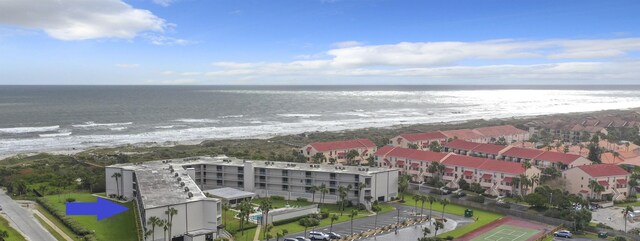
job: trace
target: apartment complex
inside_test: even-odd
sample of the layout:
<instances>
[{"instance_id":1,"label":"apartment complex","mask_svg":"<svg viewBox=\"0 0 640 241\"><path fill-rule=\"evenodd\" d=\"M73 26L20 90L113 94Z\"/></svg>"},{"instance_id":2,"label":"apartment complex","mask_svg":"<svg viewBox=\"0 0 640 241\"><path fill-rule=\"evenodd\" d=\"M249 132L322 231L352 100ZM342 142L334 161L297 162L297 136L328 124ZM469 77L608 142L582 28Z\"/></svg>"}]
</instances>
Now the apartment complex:
<instances>
[{"instance_id":1,"label":"apartment complex","mask_svg":"<svg viewBox=\"0 0 640 241\"><path fill-rule=\"evenodd\" d=\"M426 170L432 162L441 162L446 157L452 154L445 153L426 151L390 146L384 146L375 153L375 160L378 167L396 168L399 169L400 173L410 175L415 182L420 182L433 175Z\"/></svg>"},{"instance_id":2,"label":"apartment complex","mask_svg":"<svg viewBox=\"0 0 640 241\"><path fill-rule=\"evenodd\" d=\"M527 191L514 184L513 180L521 175L525 175L528 179L535 176L539 177L541 171L534 166L526 170L522 165L518 163L508 162L476 157L457 155L450 155L441 162L445 167L443 179L448 187L459 188L459 182L462 178L468 183L478 183L485 189L485 193L492 195L508 195ZM529 190L535 189L536 185L525 187Z\"/></svg>"},{"instance_id":3,"label":"apartment complex","mask_svg":"<svg viewBox=\"0 0 640 241\"><path fill-rule=\"evenodd\" d=\"M623 200L630 192L628 182L631 174L617 165L609 164L594 164L575 167L564 171L562 176L567 180L566 189L571 193L581 194L584 197L612 200ZM595 186L595 183L603 188L599 192Z\"/></svg>"},{"instance_id":4,"label":"apartment complex","mask_svg":"<svg viewBox=\"0 0 640 241\"><path fill-rule=\"evenodd\" d=\"M497 159L503 152L509 148L508 146L497 145L484 143L470 142L462 140L454 140L447 143L443 146L445 152L451 152L462 155L466 155L479 157L483 157L491 159Z\"/></svg>"},{"instance_id":5,"label":"apartment complex","mask_svg":"<svg viewBox=\"0 0 640 241\"><path fill-rule=\"evenodd\" d=\"M307 145L300 149L300 153L306 157L308 162L312 162L316 153L322 153L325 159L317 161L324 163L339 163L343 164L347 162L347 156L350 150L354 150L358 152L358 154L353 160L357 162L365 162L367 158L373 155L377 149L377 147L370 139L356 139L352 140L327 142L315 142Z\"/></svg>"},{"instance_id":6,"label":"apartment complex","mask_svg":"<svg viewBox=\"0 0 640 241\"><path fill-rule=\"evenodd\" d=\"M528 161L539 168L544 168L556 166L562 170L579 166L588 165L592 164L592 162L586 158L579 155L548 151L544 151L536 149L532 149L516 147L511 146L505 151L501 155L500 159L508 161L522 163L520 162Z\"/></svg>"},{"instance_id":7,"label":"apartment complex","mask_svg":"<svg viewBox=\"0 0 640 241\"><path fill-rule=\"evenodd\" d=\"M106 195L121 196L128 200L134 200L140 213L138 221L148 230L152 230L152 224L148 223L150 216L165 220L171 220L171 238L188 241L199 241L212 240L217 237L218 227L221 222L221 207L219 199L206 197L193 179L193 169L185 169L182 165L168 161L157 161L140 164L119 164L106 167ZM164 229L155 227L155 234L146 239L163 240ZM177 212L171 217L164 212L174 208Z\"/></svg>"},{"instance_id":8,"label":"apartment complex","mask_svg":"<svg viewBox=\"0 0 640 241\"><path fill-rule=\"evenodd\" d=\"M421 133L402 134L392 138L389 141L390 145L399 147L408 148L412 145L418 146L418 149L425 150L429 149L429 144L435 141L444 144L447 140L454 139L480 143L490 143L498 141L502 138L508 144L514 142L521 141L525 141L529 139L529 132L516 128L510 125L504 125L500 126L497 126L469 129L462 129Z\"/></svg>"}]
</instances>

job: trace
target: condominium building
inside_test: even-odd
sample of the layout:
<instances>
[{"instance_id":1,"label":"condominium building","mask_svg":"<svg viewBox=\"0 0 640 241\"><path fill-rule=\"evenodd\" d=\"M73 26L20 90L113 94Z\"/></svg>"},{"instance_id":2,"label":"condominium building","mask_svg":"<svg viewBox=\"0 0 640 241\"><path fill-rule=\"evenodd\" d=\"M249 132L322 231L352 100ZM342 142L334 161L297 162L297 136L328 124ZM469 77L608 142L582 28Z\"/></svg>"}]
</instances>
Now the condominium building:
<instances>
[{"instance_id":1,"label":"condominium building","mask_svg":"<svg viewBox=\"0 0 640 241\"><path fill-rule=\"evenodd\" d=\"M145 230L151 230L155 224L149 223L150 217L156 217L162 220L171 220L170 235L172 239L190 241L199 241L212 240L217 237L218 227L221 222L221 207L219 199L206 197L193 179L193 169L186 169L180 164L169 161L156 161L139 164L119 164L106 167L106 194L110 196L119 196L128 200L134 200L138 207L140 220L138 221ZM145 240L164 240L164 229L156 227L155 232ZM171 216L166 213L170 209L178 212Z\"/></svg>"},{"instance_id":2,"label":"condominium building","mask_svg":"<svg viewBox=\"0 0 640 241\"><path fill-rule=\"evenodd\" d=\"M512 146L501 154L501 159L508 161L522 163L520 162L528 161L539 168L545 168L555 166L563 170L579 166L592 164L592 162L586 158L580 155L570 154L548 151L544 151L536 149L521 148Z\"/></svg>"},{"instance_id":3,"label":"condominium building","mask_svg":"<svg viewBox=\"0 0 640 241\"><path fill-rule=\"evenodd\" d=\"M443 146L445 152L451 152L462 155L466 155L479 157L483 157L491 159L495 159L509 148L506 146L491 144L472 142L461 140L454 140L447 143Z\"/></svg>"},{"instance_id":4,"label":"condominium building","mask_svg":"<svg viewBox=\"0 0 640 241\"><path fill-rule=\"evenodd\" d=\"M563 176L567 182L566 187L567 191L581 195L585 197L610 200L623 200L629 193L629 187L628 182L631 174L617 165L609 164L594 164L575 167L564 171ZM603 188L600 192L595 187L594 183L596 183Z\"/></svg>"},{"instance_id":5,"label":"condominium building","mask_svg":"<svg viewBox=\"0 0 640 241\"><path fill-rule=\"evenodd\" d=\"M432 142L445 143L448 137L438 131L436 132L416 133L406 134L402 134L392 138L389 141L390 145L397 147L405 148L409 148L411 146L415 146L421 150L429 150L429 146Z\"/></svg>"},{"instance_id":6,"label":"condominium building","mask_svg":"<svg viewBox=\"0 0 640 241\"><path fill-rule=\"evenodd\" d=\"M386 146L379 149L375 154L376 166L381 167L395 168L399 169L400 173L410 175L415 182L421 182L428 178L433 177L432 173L428 172L428 168L432 162L441 162L446 157L452 154L445 153L426 151L390 146Z\"/></svg>"},{"instance_id":7,"label":"condominium building","mask_svg":"<svg viewBox=\"0 0 640 241\"><path fill-rule=\"evenodd\" d=\"M402 134L392 138L389 141L390 145L399 147L408 148L414 145L423 150L428 150L431 143L435 141L441 144L445 144L447 140L455 139L479 143L491 143L496 142L503 138L507 145L508 144L519 141L525 141L529 139L529 132L510 125L504 125L500 126L495 126L470 129L461 129L430 132L406 134Z\"/></svg>"},{"instance_id":8,"label":"condominium building","mask_svg":"<svg viewBox=\"0 0 640 241\"><path fill-rule=\"evenodd\" d=\"M315 142L307 145L299 150L302 155L306 157L308 162L313 162L315 157L318 153L322 153L323 159L316 161L325 163L338 163L343 164L348 161L348 153L354 149L359 154L352 159L357 163L361 163L366 162L367 158L373 155L377 149L377 147L370 139L355 139L353 140L325 142Z\"/></svg>"}]
</instances>

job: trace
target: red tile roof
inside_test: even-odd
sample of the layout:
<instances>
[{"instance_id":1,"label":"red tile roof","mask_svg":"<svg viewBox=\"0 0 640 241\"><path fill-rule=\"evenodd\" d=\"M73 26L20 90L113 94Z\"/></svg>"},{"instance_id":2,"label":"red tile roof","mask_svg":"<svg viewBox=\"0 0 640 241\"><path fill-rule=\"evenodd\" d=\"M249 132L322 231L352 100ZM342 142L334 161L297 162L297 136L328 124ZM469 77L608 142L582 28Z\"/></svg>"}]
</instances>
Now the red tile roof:
<instances>
[{"instance_id":1,"label":"red tile roof","mask_svg":"<svg viewBox=\"0 0 640 241\"><path fill-rule=\"evenodd\" d=\"M465 171L464 170L463 175L468 176L470 176L474 174L474 172L472 171Z\"/></svg>"},{"instance_id":2,"label":"red tile roof","mask_svg":"<svg viewBox=\"0 0 640 241\"><path fill-rule=\"evenodd\" d=\"M444 145L444 147L456 149L467 150L469 151L474 149L475 148L479 145L481 145L478 143L465 141L463 140L454 140L450 142L449 142Z\"/></svg>"},{"instance_id":3,"label":"red tile roof","mask_svg":"<svg viewBox=\"0 0 640 241\"><path fill-rule=\"evenodd\" d=\"M568 165L580 158L581 158L581 156L573 154L568 154L557 152L553 152L547 151L542 154L536 157L535 159L544 161L548 161L554 163L561 162L566 165Z\"/></svg>"},{"instance_id":4,"label":"red tile roof","mask_svg":"<svg viewBox=\"0 0 640 241\"><path fill-rule=\"evenodd\" d=\"M490 154L498 155L500 151L501 151L507 148L506 146L497 145L491 144L480 144L475 148L472 150L475 151Z\"/></svg>"},{"instance_id":5,"label":"red tile roof","mask_svg":"<svg viewBox=\"0 0 640 241\"><path fill-rule=\"evenodd\" d=\"M317 151L322 152L333 150L343 150L361 148L374 148L377 146L373 142L368 139L356 139L352 140L341 141L325 142L317 142L309 144L309 145L317 150Z\"/></svg>"},{"instance_id":6,"label":"red tile roof","mask_svg":"<svg viewBox=\"0 0 640 241\"><path fill-rule=\"evenodd\" d=\"M593 177L619 176L622 175L630 175L627 171L620 167L616 165L610 164L594 164L590 165L585 165L577 167L589 175Z\"/></svg>"},{"instance_id":7,"label":"red tile roof","mask_svg":"<svg viewBox=\"0 0 640 241\"><path fill-rule=\"evenodd\" d=\"M493 177L493 175L491 174L483 174L482 177L482 179L492 179Z\"/></svg>"},{"instance_id":8,"label":"red tile roof","mask_svg":"<svg viewBox=\"0 0 640 241\"><path fill-rule=\"evenodd\" d=\"M599 183L598 184L602 185L600 186L606 186L604 187L609 186L609 182L607 181L601 180L597 182Z\"/></svg>"},{"instance_id":9,"label":"red tile roof","mask_svg":"<svg viewBox=\"0 0 640 241\"><path fill-rule=\"evenodd\" d=\"M510 149L503 153L503 156L515 157L529 159L533 159L540 155L544 153L544 151L539 150L535 149L531 149L516 147L511 147Z\"/></svg>"},{"instance_id":10,"label":"red tile roof","mask_svg":"<svg viewBox=\"0 0 640 241\"><path fill-rule=\"evenodd\" d=\"M414 168L420 166L420 163L417 163L415 162L411 164L411 167Z\"/></svg>"},{"instance_id":11,"label":"red tile roof","mask_svg":"<svg viewBox=\"0 0 640 241\"><path fill-rule=\"evenodd\" d=\"M507 183L511 183L513 179L512 177L504 177L503 180L503 182Z\"/></svg>"},{"instance_id":12,"label":"red tile roof","mask_svg":"<svg viewBox=\"0 0 640 241\"><path fill-rule=\"evenodd\" d=\"M524 134L528 133L527 131L516 128L514 126L508 125L503 125L501 126L493 126L489 127L475 128L474 131L479 133L485 136L494 137L512 135Z\"/></svg>"},{"instance_id":13,"label":"red tile roof","mask_svg":"<svg viewBox=\"0 0 640 241\"><path fill-rule=\"evenodd\" d=\"M377 151L374 155L383 156L390 156L408 159L413 160L433 162L434 161L440 162L447 154L445 153L434 152L428 151L424 151L406 148L388 146L384 146Z\"/></svg>"},{"instance_id":14,"label":"red tile roof","mask_svg":"<svg viewBox=\"0 0 640 241\"><path fill-rule=\"evenodd\" d=\"M454 171L454 169L452 168L445 168L444 172L447 173L453 173Z\"/></svg>"},{"instance_id":15,"label":"red tile roof","mask_svg":"<svg viewBox=\"0 0 640 241\"><path fill-rule=\"evenodd\" d=\"M459 130L454 130L442 131L442 135L443 134L449 138L456 138L457 136L457 139L466 140L475 139L483 137L483 135L470 129L457 129Z\"/></svg>"},{"instance_id":16,"label":"red tile roof","mask_svg":"<svg viewBox=\"0 0 640 241\"><path fill-rule=\"evenodd\" d=\"M445 159L441 164L448 165L461 166L471 168L475 168L490 171L515 174L524 174L525 170L520 163L511 162L494 160L490 159L458 155L451 155Z\"/></svg>"},{"instance_id":17,"label":"red tile roof","mask_svg":"<svg viewBox=\"0 0 640 241\"><path fill-rule=\"evenodd\" d=\"M617 179L616 182L621 185L625 185L627 184L627 180L625 179Z\"/></svg>"},{"instance_id":18,"label":"red tile roof","mask_svg":"<svg viewBox=\"0 0 640 241\"><path fill-rule=\"evenodd\" d=\"M404 138L409 141L420 141L429 140L429 141L441 139L447 139L447 136L446 136L442 133L438 131L436 132L415 133L407 134L401 134L400 136Z\"/></svg>"}]
</instances>

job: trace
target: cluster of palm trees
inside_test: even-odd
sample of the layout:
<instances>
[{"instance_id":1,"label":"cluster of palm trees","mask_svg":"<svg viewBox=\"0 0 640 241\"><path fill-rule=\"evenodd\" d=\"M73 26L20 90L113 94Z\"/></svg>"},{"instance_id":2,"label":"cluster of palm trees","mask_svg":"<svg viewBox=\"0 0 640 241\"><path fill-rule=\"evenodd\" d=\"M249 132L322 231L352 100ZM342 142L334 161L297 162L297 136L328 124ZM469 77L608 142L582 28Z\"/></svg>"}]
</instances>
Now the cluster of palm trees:
<instances>
[{"instance_id":1,"label":"cluster of palm trees","mask_svg":"<svg viewBox=\"0 0 640 241\"><path fill-rule=\"evenodd\" d=\"M147 225L151 225L151 230L147 230L145 233L145 239L152 235L152 240L156 240L155 237L155 231L156 227L163 229L163 240L167 240L167 231L168 235L170 241L172 238L172 231L173 217L179 212L175 208L171 207L164 211L168 219L162 219L155 216L150 217L147 222Z\"/></svg>"},{"instance_id":2,"label":"cluster of palm trees","mask_svg":"<svg viewBox=\"0 0 640 241\"><path fill-rule=\"evenodd\" d=\"M316 192L320 192L321 194L320 204L324 202L325 195L330 191L324 183L322 184L318 186L312 186L310 190L312 194L312 202L315 203L315 194Z\"/></svg>"},{"instance_id":3,"label":"cluster of palm trees","mask_svg":"<svg viewBox=\"0 0 640 241\"><path fill-rule=\"evenodd\" d=\"M529 190L529 187L532 187L539 184L540 182L540 178L538 175L534 175L530 177L529 177L525 174L521 174L515 178L513 178L512 183L511 182L513 188L519 187L520 191L520 194L522 194L522 196L526 195L527 190ZM524 160L526 161L522 162L522 166L525 170L525 172L533 166L529 160Z\"/></svg>"},{"instance_id":4,"label":"cluster of palm trees","mask_svg":"<svg viewBox=\"0 0 640 241\"><path fill-rule=\"evenodd\" d=\"M591 189L592 193L592 199L593 198L598 198L596 197L601 195L599 194L605 191L605 187L601 185L595 180L590 180L588 186ZM596 193L597 195L598 196L594 196L593 194Z\"/></svg>"}]
</instances>

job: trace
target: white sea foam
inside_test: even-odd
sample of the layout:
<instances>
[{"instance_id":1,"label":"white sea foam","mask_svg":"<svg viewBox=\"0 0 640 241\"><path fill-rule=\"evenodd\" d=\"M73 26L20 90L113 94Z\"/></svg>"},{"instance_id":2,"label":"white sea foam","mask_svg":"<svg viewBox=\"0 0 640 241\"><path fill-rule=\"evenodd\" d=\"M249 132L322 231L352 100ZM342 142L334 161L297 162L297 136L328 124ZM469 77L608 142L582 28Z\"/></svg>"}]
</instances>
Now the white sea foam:
<instances>
[{"instance_id":1,"label":"white sea foam","mask_svg":"<svg viewBox=\"0 0 640 241\"><path fill-rule=\"evenodd\" d=\"M185 119L180 119L174 120L178 122L189 123L218 123L219 121L220 120L210 119L195 119L183 118Z\"/></svg>"},{"instance_id":2,"label":"white sea foam","mask_svg":"<svg viewBox=\"0 0 640 241\"><path fill-rule=\"evenodd\" d=\"M131 125L134 123L132 122L114 123L100 123L90 122L86 122L83 124L78 124L72 125L72 127L79 128L90 128L105 127L116 126Z\"/></svg>"},{"instance_id":3,"label":"white sea foam","mask_svg":"<svg viewBox=\"0 0 640 241\"><path fill-rule=\"evenodd\" d=\"M39 137L45 138L56 137L61 137L68 136L72 135L72 132L62 132L58 133L43 134L39 134Z\"/></svg>"},{"instance_id":4,"label":"white sea foam","mask_svg":"<svg viewBox=\"0 0 640 241\"><path fill-rule=\"evenodd\" d=\"M112 127L114 128L109 128L110 130L115 131L122 131L128 129L128 127Z\"/></svg>"},{"instance_id":5,"label":"white sea foam","mask_svg":"<svg viewBox=\"0 0 640 241\"><path fill-rule=\"evenodd\" d=\"M292 113L294 114L278 114L278 116L286 117L297 118L307 118L323 116L319 114L298 114Z\"/></svg>"},{"instance_id":6,"label":"white sea foam","mask_svg":"<svg viewBox=\"0 0 640 241\"><path fill-rule=\"evenodd\" d=\"M166 126L159 126L153 127L156 129L171 129L175 127L174 125L168 125Z\"/></svg>"},{"instance_id":7,"label":"white sea foam","mask_svg":"<svg viewBox=\"0 0 640 241\"><path fill-rule=\"evenodd\" d=\"M0 128L0 133L10 133L14 134L31 133L46 132L55 131L59 129L60 128L59 124L54 126L34 127L24 127L4 128Z\"/></svg>"},{"instance_id":8,"label":"white sea foam","mask_svg":"<svg viewBox=\"0 0 640 241\"><path fill-rule=\"evenodd\" d=\"M232 118L241 118L245 116L243 115L228 115L224 116L219 117L223 119Z\"/></svg>"}]
</instances>

